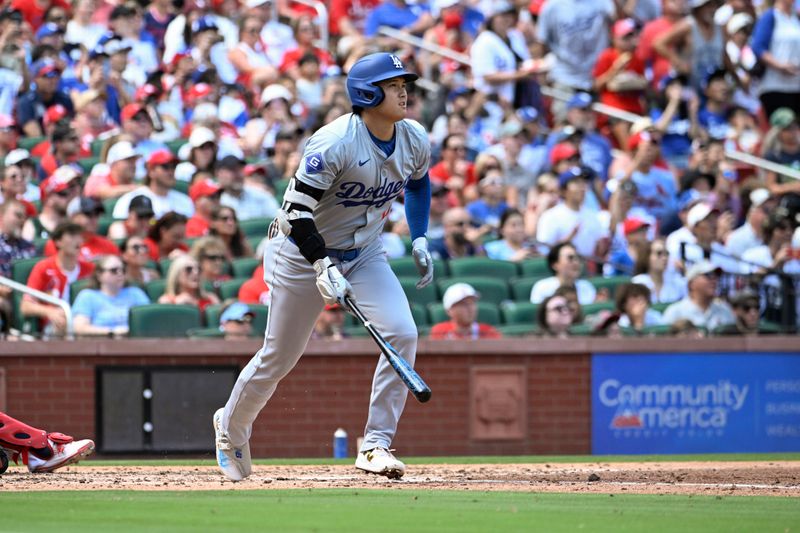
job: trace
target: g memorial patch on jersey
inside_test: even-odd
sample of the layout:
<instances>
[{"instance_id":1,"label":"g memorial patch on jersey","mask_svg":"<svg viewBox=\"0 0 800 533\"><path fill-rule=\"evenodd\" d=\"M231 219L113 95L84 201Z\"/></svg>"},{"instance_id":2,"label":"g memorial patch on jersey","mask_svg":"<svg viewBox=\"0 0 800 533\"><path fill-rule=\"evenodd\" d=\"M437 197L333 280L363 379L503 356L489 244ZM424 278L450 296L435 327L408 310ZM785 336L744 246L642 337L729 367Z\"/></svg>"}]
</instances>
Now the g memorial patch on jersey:
<instances>
[{"instance_id":1,"label":"g memorial patch on jersey","mask_svg":"<svg viewBox=\"0 0 800 533\"><path fill-rule=\"evenodd\" d=\"M395 150L388 157L373 141L360 116L351 113L342 116L319 130L308 140L302 162L294 178L312 187L325 191L313 211L316 226L329 248L346 249L363 246L379 236L384 224L386 211L391 208L391 204L402 192L408 181L422 178L428 170L430 159L430 145L426 130L417 122L405 119L395 124Z\"/></svg>"}]
</instances>

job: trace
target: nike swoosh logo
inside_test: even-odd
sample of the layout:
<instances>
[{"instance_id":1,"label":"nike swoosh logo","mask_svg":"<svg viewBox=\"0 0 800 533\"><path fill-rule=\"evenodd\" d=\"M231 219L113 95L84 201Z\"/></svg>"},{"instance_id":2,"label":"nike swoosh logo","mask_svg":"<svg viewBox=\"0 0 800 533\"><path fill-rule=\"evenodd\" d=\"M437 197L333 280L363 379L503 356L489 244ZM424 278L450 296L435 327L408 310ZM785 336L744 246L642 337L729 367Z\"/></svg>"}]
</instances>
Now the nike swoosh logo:
<instances>
[{"instance_id":1,"label":"nike swoosh logo","mask_svg":"<svg viewBox=\"0 0 800 533\"><path fill-rule=\"evenodd\" d=\"M358 161L358 166L361 167L368 162L369 162L370 159L369 158L366 160L362 161Z\"/></svg>"}]
</instances>

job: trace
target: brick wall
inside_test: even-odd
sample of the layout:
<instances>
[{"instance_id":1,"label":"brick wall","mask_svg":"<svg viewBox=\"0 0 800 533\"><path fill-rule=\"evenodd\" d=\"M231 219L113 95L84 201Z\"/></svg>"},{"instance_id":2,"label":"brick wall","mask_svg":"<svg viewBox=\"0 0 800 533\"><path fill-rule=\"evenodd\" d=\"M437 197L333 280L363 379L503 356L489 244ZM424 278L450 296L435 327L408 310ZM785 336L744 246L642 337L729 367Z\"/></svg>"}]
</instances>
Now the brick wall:
<instances>
[{"instance_id":1,"label":"brick wall","mask_svg":"<svg viewBox=\"0 0 800 533\"><path fill-rule=\"evenodd\" d=\"M528 341L453 343L421 342L416 366L433 391L433 398L428 404L419 404L410 395L394 446L405 456L440 455L529 454L590 454L590 351L619 351L620 346L607 340L597 341L536 341L535 347ZM126 341L37 342L36 344L4 343L0 348L0 368L5 372L7 413L39 427L85 437L95 436L95 366L214 365L244 365L258 346L250 342L236 343L217 341ZM251 447L255 457L330 457L332 434L337 427L344 427L350 436L350 454L354 454L356 437L362 434L366 419L371 380L377 357L372 341L360 339L336 344L313 344L289 376L283 382L255 424ZM523 429L520 439L481 440L471 433L470 424L476 417L475 404L470 402L475 376L484 369L510 369L524 379L516 423ZM781 341L788 350L797 343L795 338L753 341L724 339L701 348L708 351L771 351L780 351ZM676 340L653 346L651 341L626 340L626 351L699 351L698 343ZM518 399L512 390L509 398ZM503 412L497 415L503 424Z\"/></svg>"}]
</instances>

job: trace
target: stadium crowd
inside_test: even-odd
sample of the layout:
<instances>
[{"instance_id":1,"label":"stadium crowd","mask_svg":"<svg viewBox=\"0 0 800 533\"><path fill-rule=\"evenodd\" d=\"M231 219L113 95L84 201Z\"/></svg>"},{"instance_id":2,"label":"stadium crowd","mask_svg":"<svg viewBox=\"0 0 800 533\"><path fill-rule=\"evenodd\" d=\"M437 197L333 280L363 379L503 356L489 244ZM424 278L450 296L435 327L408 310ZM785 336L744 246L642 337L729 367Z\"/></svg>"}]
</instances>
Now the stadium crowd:
<instances>
[{"instance_id":1,"label":"stadium crowd","mask_svg":"<svg viewBox=\"0 0 800 533\"><path fill-rule=\"evenodd\" d=\"M418 323L432 338L461 339L514 335L743 334L796 331L800 314L800 181L786 174L800 171L800 1L779 0L326 0L328 26L313 7L287 0L0 0L0 274L71 303L77 335L133 336L130 309L151 303L198 308L205 319L191 333L212 338L256 335L270 296L258 260L266 230L300 161L304 142L318 127L351 110L343 78L354 61L369 51L390 50L423 76L410 96L407 114L430 131L432 197L429 232L438 283L427 291L407 290ZM0 324L7 339L63 336L67 318L59 307L0 285ZM385 249L402 282L410 242L400 201L386 212ZM324 309L314 337L341 338L361 330L335 305ZM777 164L768 171L725 155L736 151ZM426 41L421 49L381 31L386 26Z\"/></svg>"}]
</instances>

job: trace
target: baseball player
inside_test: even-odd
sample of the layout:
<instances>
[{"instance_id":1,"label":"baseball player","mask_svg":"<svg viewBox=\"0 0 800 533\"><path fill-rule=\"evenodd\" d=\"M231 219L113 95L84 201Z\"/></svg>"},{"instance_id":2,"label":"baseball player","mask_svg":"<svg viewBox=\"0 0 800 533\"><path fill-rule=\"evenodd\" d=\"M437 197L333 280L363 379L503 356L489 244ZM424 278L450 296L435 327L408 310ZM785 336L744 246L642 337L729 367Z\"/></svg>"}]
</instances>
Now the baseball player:
<instances>
[{"instance_id":1,"label":"baseball player","mask_svg":"<svg viewBox=\"0 0 800 533\"><path fill-rule=\"evenodd\" d=\"M430 201L429 161L431 149L423 126L406 118L407 84L417 79L394 54L374 53L357 61L349 73L346 84L354 110L317 131L306 144L301 165L285 193L284 203L270 229L270 240L264 255L264 279L271 290L270 312L262 348L241 372L225 407L215 412L216 454L221 471L234 482L251 474L249 443L253 421L274 392L280 380L294 367L304 350L323 305L346 305L345 297L353 298L372 323L412 366L415 360L417 332L403 289L387 263L379 236L393 201L404 191L405 211L413 241L412 254L421 276L417 288L426 286L433 280L433 266L426 239ZM375 372L364 439L355 464L358 469L392 478L402 477L406 466L389 451L407 396L407 390L385 359L380 358Z\"/></svg>"}]
</instances>

